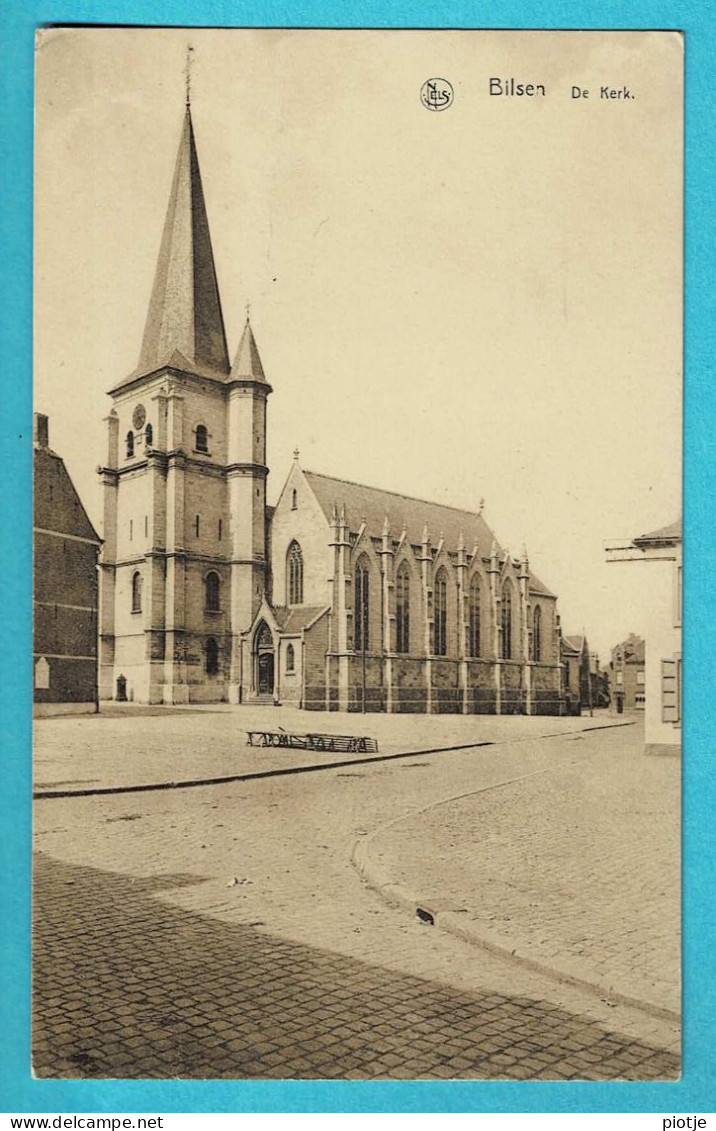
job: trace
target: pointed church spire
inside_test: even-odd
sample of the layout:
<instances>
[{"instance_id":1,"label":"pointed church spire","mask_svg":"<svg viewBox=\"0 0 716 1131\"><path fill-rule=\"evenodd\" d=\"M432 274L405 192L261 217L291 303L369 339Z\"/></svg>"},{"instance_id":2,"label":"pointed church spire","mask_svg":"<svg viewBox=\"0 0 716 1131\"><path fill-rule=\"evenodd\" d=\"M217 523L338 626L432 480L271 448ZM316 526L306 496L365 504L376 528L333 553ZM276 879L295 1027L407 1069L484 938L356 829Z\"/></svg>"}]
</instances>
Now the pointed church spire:
<instances>
[{"instance_id":1,"label":"pointed church spire","mask_svg":"<svg viewBox=\"0 0 716 1131\"><path fill-rule=\"evenodd\" d=\"M219 377L226 377L229 372L229 359L206 209L195 143L187 84L187 100L182 131L138 367L133 376L151 372L166 364Z\"/></svg>"},{"instance_id":2,"label":"pointed church spire","mask_svg":"<svg viewBox=\"0 0 716 1131\"><path fill-rule=\"evenodd\" d=\"M265 381L265 375L250 322L248 308L245 326L231 371L231 377L237 379L259 381Z\"/></svg>"}]
</instances>

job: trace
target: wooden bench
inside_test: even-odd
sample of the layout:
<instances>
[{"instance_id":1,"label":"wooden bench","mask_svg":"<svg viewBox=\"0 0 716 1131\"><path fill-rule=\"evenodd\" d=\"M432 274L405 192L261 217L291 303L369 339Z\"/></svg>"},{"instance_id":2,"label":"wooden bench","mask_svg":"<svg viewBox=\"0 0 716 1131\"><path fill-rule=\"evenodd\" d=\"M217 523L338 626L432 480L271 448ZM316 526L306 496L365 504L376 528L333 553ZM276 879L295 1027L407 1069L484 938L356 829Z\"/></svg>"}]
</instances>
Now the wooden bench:
<instances>
[{"instance_id":1,"label":"wooden bench","mask_svg":"<svg viewBox=\"0 0 716 1131\"><path fill-rule=\"evenodd\" d=\"M291 734L286 732L256 731L247 732L249 746L310 750L323 752L346 753L378 753L378 745L376 740L362 736L351 736L327 734Z\"/></svg>"}]
</instances>

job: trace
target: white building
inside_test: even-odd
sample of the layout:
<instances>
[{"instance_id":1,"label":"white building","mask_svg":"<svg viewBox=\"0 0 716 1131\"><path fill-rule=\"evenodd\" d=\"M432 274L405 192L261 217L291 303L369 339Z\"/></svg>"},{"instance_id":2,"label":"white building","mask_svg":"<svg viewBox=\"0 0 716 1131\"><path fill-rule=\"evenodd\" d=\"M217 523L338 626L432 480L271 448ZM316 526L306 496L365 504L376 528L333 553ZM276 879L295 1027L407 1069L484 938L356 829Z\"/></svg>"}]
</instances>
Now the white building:
<instances>
[{"instance_id":1,"label":"white building","mask_svg":"<svg viewBox=\"0 0 716 1131\"><path fill-rule=\"evenodd\" d=\"M673 752L680 747L682 710L681 676L682 536L682 523L680 518L670 525L635 538L630 542L607 546L607 560L611 562L637 561L648 563L649 575L646 582L650 596L650 616L646 629L646 668L645 743L648 752Z\"/></svg>"}]
</instances>

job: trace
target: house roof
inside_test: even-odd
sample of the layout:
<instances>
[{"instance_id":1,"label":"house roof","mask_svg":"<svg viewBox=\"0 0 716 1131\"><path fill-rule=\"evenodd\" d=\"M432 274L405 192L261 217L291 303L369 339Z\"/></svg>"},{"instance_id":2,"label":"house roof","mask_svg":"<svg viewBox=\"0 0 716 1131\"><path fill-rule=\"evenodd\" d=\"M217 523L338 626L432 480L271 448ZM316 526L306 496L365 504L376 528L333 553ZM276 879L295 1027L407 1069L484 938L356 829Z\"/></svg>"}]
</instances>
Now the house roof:
<instances>
[{"instance_id":1,"label":"house roof","mask_svg":"<svg viewBox=\"0 0 716 1131\"><path fill-rule=\"evenodd\" d=\"M286 633L298 633L307 628L323 613L330 607L326 605L318 606L309 606L301 605L296 607L278 606L271 606L274 616L282 631Z\"/></svg>"},{"instance_id":2,"label":"house roof","mask_svg":"<svg viewBox=\"0 0 716 1131\"><path fill-rule=\"evenodd\" d=\"M139 360L136 370L116 386L113 392L141 377L168 366L220 379L228 378L230 367L213 253L190 110L187 105Z\"/></svg>"},{"instance_id":3,"label":"house roof","mask_svg":"<svg viewBox=\"0 0 716 1131\"><path fill-rule=\"evenodd\" d=\"M633 633L626 640L616 645L612 650L612 657L616 656L617 652L621 653L625 661L630 661L640 663L645 662L645 641Z\"/></svg>"},{"instance_id":4,"label":"house roof","mask_svg":"<svg viewBox=\"0 0 716 1131\"><path fill-rule=\"evenodd\" d=\"M375 536L381 535L387 517L392 538L397 539L405 528L408 543L416 546L421 544L425 527L434 546L442 536L448 549L456 549L462 534L466 550L471 553L476 544L480 558L489 559L495 535L480 514L446 505L419 499L391 491L359 484L305 470L305 476L326 517L330 522L334 509L339 513L344 507L348 529L357 533L364 521L369 532ZM549 596L554 594L530 571L530 588L535 592ZM497 545L497 553L503 555L504 551Z\"/></svg>"},{"instance_id":5,"label":"house roof","mask_svg":"<svg viewBox=\"0 0 716 1131\"><path fill-rule=\"evenodd\" d=\"M573 636L563 636L562 641L563 649L571 651L576 654L581 654L584 646L585 639L583 635L577 635Z\"/></svg>"},{"instance_id":6,"label":"house roof","mask_svg":"<svg viewBox=\"0 0 716 1131\"><path fill-rule=\"evenodd\" d=\"M634 539L634 544L639 547L647 545L680 542L682 539L682 520L680 516L678 519L668 525L640 536Z\"/></svg>"},{"instance_id":7,"label":"house roof","mask_svg":"<svg viewBox=\"0 0 716 1131\"><path fill-rule=\"evenodd\" d=\"M101 545L101 540L90 520L61 457L49 448L34 446L34 527L89 540Z\"/></svg>"}]
</instances>

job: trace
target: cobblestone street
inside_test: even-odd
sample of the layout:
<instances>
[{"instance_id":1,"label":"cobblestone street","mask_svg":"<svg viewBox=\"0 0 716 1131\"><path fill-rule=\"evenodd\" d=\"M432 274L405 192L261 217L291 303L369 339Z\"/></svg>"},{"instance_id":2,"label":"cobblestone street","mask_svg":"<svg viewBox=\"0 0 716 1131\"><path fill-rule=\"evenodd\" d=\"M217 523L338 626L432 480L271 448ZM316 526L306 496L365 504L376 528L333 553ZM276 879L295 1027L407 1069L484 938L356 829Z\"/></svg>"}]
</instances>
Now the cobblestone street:
<instances>
[{"instance_id":1,"label":"cobblestone street","mask_svg":"<svg viewBox=\"0 0 716 1131\"><path fill-rule=\"evenodd\" d=\"M164 877L159 881L140 881L87 868L75 868L39 858L36 893L43 912L37 923L35 989L39 1004L35 1042L35 1070L38 1075L141 1078L198 1077L456 1078L461 1077L631 1078L652 1079L675 1072L676 1058L545 1002L484 991L466 994L429 979L412 977L320 949L276 939L254 927L224 924L156 903L156 890L195 882L192 877Z\"/></svg>"},{"instance_id":2,"label":"cobblestone street","mask_svg":"<svg viewBox=\"0 0 716 1131\"><path fill-rule=\"evenodd\" d=\"M520 779L538 784L535 828L550 827L549 782L589 764L593 790L603 764L603 789L614 777L621 732L606 730L590 737L591 752L571 735L536 737L529 720L514 720L514 731L498 746L184 790L38 800L35 809L34 998L34 1067L39 1076L97 1077L654 1079L675 1077L679 1070L679 1026L673 1021L537 971L417 921L367 886L350 861L357 840L469 792L495 799ZM639 899L638 860L632 875L621 863L623 890L612 902L613 930L601 923L607 938L618 934L625 904ZM445 847L423 817L413 829L415 861L426 864L426 843L435 837L438 867ZM543 890L536 875L530 877L535 903L548 902L549 868ZM611 885L613 862L603 846L599 859L606 885ZM576 861L568 882L579 913L579 875ZM660 839L647 824L642 836L658 856ZM144 739L143 718L130 719L138 749ZM615 822L611 857L620 860L623 848ZM226 716L206 714L202 719L209 746L212 721ZM663 803L678 808L678 788ZM111 726L104 753L114 757ZM96 751L99 720L91 720ZM582 855L586 845L577 835L573 842Z\"/></svg>"},{"instance_id":3,"label":"cobblestone street","mask_svg":"<svg viewBox=\"0 0 716 1131\"><path fill-rule=\"evenodd\" d=\"M41 792L95 790L257 773L309 763L318 764L336 761L335 754L249 746L246 731L266 728L301 733L318 730L329 734L368 733L377 739L381 755L388 755L526 738L524 720L515 716L425 716L373 714L350 716L310 712L283 706L278 713L255 706L242 707L241 711L221 704L183 708L148 707L103 705L101 714L44 718L35 721L34 789ZM591 719L542 717L530 719L529 736L576 733L588 727L615 723L617 718L605 715Z\"/></svg>"}]
</instances>

